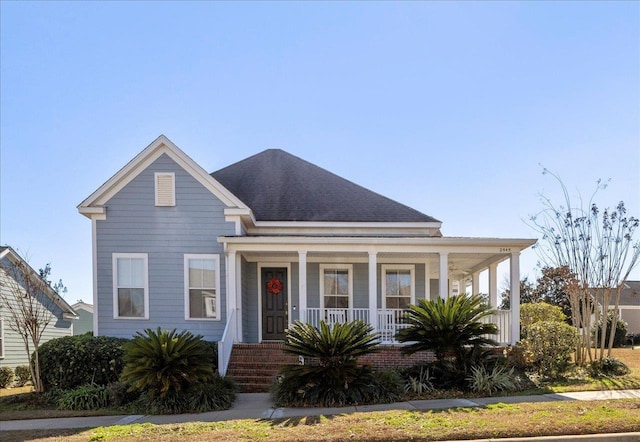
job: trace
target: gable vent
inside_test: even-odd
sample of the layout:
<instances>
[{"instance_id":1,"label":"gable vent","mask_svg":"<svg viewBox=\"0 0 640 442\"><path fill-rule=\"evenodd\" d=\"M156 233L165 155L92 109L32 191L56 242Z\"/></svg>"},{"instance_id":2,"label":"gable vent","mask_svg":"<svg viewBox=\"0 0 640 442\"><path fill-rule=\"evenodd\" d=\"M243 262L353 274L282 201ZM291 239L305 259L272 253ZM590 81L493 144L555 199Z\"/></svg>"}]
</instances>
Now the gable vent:
<instances>
[{"instance_id":1,"label":"gable vent","mask_svg":"<svg viewBox=\"0 0 640 442\"><path fill-rule=\"evenodd\" d=\"M175 206L175 177L174 173L155 173L155 206Z\"/></svg>"}]
</instances>

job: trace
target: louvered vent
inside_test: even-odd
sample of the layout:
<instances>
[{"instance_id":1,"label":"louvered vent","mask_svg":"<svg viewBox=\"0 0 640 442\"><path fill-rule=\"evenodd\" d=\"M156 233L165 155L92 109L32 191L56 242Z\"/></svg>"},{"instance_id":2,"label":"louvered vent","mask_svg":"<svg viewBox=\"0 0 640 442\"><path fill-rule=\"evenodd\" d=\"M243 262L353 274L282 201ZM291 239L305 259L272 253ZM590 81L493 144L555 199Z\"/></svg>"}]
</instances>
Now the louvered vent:
<instances>
[{"instance_id":1,"label":"louvered vent","mask_svg":"<svg viewBox=\"0 0 640 442\"><path fill-rule=\"evenodd\" d=\"M155 206L175 206L175 175L172 173L155 173L155 199L156 197Z\"/></svg>"}]
</instances>

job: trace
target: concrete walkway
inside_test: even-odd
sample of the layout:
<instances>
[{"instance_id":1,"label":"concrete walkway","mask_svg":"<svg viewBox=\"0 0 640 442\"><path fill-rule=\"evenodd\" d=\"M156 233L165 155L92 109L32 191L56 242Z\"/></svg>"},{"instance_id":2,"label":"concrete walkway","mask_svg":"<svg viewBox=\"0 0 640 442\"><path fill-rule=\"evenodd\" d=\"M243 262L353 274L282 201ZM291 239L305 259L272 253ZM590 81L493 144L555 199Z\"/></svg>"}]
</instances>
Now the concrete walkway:
<instances>
[{"instance_id":1,"label":"concrete walkway","mask_svg":"<svg viewBox=\"0 0 640 442\"><path fill-rule=\"evenodd\" d=\"M165 424L191 422L211 422L238 419L271 419L326 415L335 415L361 412L395 410L429 410L462 407L477 407L497 403L508 403L545 402L571 400L592 401L614 399L640 399L640 390L617 390L550 394L530 396L518 396L458 399L419 400L387 404L343 407L337 408L276 408L268 393L247 393L239 394L232 408L228 410L194 414L105 416L5 421L0 421L0 431L46 429L62 429L83 428L140 423ZM632 434L630 441L640 441L640 432ZM541 440L558 440L560 439L542 439ZM614 440L628 440L618 438Z\"/></svg>"}]
</instances>

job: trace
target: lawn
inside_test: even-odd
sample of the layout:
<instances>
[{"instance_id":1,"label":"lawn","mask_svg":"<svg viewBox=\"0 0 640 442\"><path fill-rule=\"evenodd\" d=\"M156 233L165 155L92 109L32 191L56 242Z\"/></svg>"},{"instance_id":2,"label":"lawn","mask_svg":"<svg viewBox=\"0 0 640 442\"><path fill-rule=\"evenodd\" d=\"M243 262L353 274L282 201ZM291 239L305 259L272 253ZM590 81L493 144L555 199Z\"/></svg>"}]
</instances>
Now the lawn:
<instances>
[{"instance_id":1,"label":"lawn","mask_svg":"<svg viewBox=\"0 0 640 442\"><path fill-rule=\"evenodd\" d=\"M131 442L152 441L193 441L214 440L218 442L229 441L256 441L273 440L291 442L300 440L317 441L436 441L440 440L538 436L543 435L584 434L637 431L640 426L640 404L631 400L611 401L532 403L507 405L500 403L481 408L465 408L436 411L395 411L360 413L334 416L313 416L302 418L271 420L239 420L211 423L195 423L164 425L140 424L71 431L55 431L3 432L3 442L30 440L45 441L127 441Z\"/></svg>"},{"instance_id":2,"label":"lawn","mask_svg":"<svg viewBox=\"0 0 640 442\"><path fill-rule=\"evenodd\" d=\"M481 408L448 410L433 412L400 411L360 413L350 415L310 417L282 420L242 420L213 423L197 423L174 425L139 424L84 430L2 432L2 442L17 440L68 441L116 440L137 441L159 440L163 441L180 440L189 441L214 439L218 441L253 440L280 440L284 441L311 440L324 441L367 440L378 441L462 439L637 431L640 427L640 404L633 401L620 400L616 401L538 403L510 405L499 404ZM632 374L623 377L593 379L575 378L556 382L537 392L557 392L614 389L640 389L640 349L614 349L613 356L621 360L631 368ZM101 410L84 412L56 410L36 403L13 402L2 396L29 395L28 388L0 390L0 412L2 420L116 414L127 414L126 410Z\"/></svg>"}]
</instances>

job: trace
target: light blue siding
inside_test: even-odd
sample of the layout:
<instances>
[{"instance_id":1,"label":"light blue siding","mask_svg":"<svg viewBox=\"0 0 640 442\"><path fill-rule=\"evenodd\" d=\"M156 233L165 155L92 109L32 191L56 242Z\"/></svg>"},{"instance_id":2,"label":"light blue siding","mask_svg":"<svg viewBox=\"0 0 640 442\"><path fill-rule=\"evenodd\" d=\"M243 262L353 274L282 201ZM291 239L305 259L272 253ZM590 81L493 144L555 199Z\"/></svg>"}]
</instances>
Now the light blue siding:
<instances>
[{"instance_id":1,"label":"light blue siding","mask_svg":"<svg viewBox=\"0 0 640 442\"><path fill-rule=\"evenodd\" d=\"M243 341L253 343L258 342L258 295L257 264L254 262L247 262L243 260L242 265L242 307Z\"/></svg>"},{"instance_id":2,"label":"light blue siding","mask_svg":"<svg viewBox=\"0 0 640 442\"><path fill-rule=\"evenodd\" d=\"M100 335L130 337L136 332L148 328L187 329L209 340L216 341L220 339L226 324L226 300L225 261L222 245L216 240L219 236L235 234L234 224L225 221L223 211L226 206L176 163L166 155L162 155L122 189L107 202L107 220L97 221L97 273L98 301L97 310ZM149 320L113 319L113 281L112 253L148 253L149 305ZM220 320L185 320L184 275L184 254L218 254L220 258L220 285L218 293L221 297L221 311ZM174 172L175 178L176 207L155 207L154 172Z\"/></svg>"}]
</instances>

